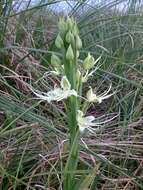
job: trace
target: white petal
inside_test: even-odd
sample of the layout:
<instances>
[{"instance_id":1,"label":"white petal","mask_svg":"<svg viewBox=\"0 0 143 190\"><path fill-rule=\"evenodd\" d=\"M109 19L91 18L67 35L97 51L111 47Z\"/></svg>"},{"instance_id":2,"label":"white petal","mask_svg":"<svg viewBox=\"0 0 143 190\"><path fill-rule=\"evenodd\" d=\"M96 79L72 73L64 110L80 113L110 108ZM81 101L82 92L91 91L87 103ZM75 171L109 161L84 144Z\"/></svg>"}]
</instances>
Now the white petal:
<instances>
[{"instance_id":1,"label":"white petal","mask_svg":"<svg viewBox=\"0 0 143 190\"><path fill-rule=\"evenodd\" d=\"M102 97L102 100L108 99L110 97L115 93L111 93L113 94L110 94L106 96Z\"/></svg>"},{"instance_id":2,"label":"white petal","mask_svg":"<svg viewBox=\"0 0 143 190\"><path fill-rule=\"evenodd\" d=\"M47 93L41 92L38 93L32 90L32 91L39 99L48 101L49 103L50 100L48 96L47 97ZM43 94L45 95L42 95Z\"/></svg>"},{"instance_id":3,"label":"white petal","mask_svg":"<svg viewBox=\"0 0 143 190\"><path fill-rule=\"evenodd\" d=\"M108 90L107 90L101 94L100 95L100 96L104 96L108 94L110 91L112 87L112 85L111 83Z\"/></svg>"},{"instance_id":4,"label":"white petal","mask_svg":"<svg viewBox=\"0 0 143 190\"><path fill-rule=\"evenodd\" d=\"M88 116L84 118L88 121L86 122L91 122L95 120L95 117L93 116Z\"/></svg>"},{"instance_id":5,"label":"white petal","mask_svg":"<svg viewBox=\"0 0 143 190\"><path fill-rule=\"evenodd\" d=\"M73 89L71 90L69 90L68 93L70 95L77 96L77 92Z\"/></svg>"},{"instance_id":6,"label":"white petal","mask_svg":"<svg viewBox=\"0 0 143 190\"><path fill-rule=\"evenodd\" d=\"M50 71L50 73L56 75L57 77L60 73L59 72L55 70L56 71Z\"/></svg>"},{"instance_id":7,"label":"white petal","mask_svg":"<svg viewBox=\"0 0 143 190\"><path fill-rule=\"evenodd\" d=\"M88 101L91 102L92 100L93 94L94 96L93 91L91 87L90 88L87 92L86 96Z\"/></svg>"},{"instance_id":8,"label":"white petal","mask_svg":"<svg viewBox=\"0 0 143 190\"><path fill-rule=\"evenodd\" d=\"M60 90L56 92L54 100L61 101L63 99L65 99L73 95L73 96L77 96L77 92L74 90L67 90L65 91L61 89Z\"/></svg>"},{"instance_id":9,"label":"white petal","mask_svg":"<svg viewBox=\"0 0 143 190\"><path fill-rule=\"evenodd\" d=\"M83 133L86 128L84 126L80 125L79 128L80 132Z\"/></svg>"},{"instance_id":10,"label":"white petal","mask_svg":"<svg viewBox=\"0 0 143 190\"><path fill-rule=\"evenodd\" d=\"M97 96L95 100L95 102L98 102L99 104L102 103L103 97Z\"/></svg>"},{"instance_id":11,"label":"white petal","mask_svg":"<svg viewBox=\"0 0 143 190\"><path fill-rule=\"evenodd\" d=\"M105 96L98 96L97 99L99 99L103 100L107 99L116 93L113 93Z\"/></svg>"},{"instance_id":12,"label":"white petal","mask_svg":"<svg viewBox=\"0 0 143 190\"><path fill-rule=\"evenodd\" d=\"M91 133L95 133L93 129L90 127L88 127L88 129Z\"/></svg>"},{"instance_id":13,"label":"white petal","mask_svg":"<svg viewBox=\"0 0 143 190\"><path fill-rule=\"evenodd\" d=\"M91 71L88 75L88 77L92 76L94 72L96 72L99 68L100 67L96 67L95 69Z\"/></svg>"}]
</instances>

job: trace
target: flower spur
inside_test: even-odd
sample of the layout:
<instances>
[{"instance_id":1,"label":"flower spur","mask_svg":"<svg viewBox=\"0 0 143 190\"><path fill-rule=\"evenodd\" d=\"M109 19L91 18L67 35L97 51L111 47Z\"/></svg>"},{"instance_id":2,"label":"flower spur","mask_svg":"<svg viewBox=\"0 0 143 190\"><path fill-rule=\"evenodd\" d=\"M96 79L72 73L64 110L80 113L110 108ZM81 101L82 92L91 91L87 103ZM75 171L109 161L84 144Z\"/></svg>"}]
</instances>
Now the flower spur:
<instances>
[{"instance_id":1,"label":"flower spur","mask_svg":"<svg viewBox=\"0 0 143 190\"><path fill-rule=\"evenodd\" d=\"M52 90L48 92L47 93L31 89L32 91L39 99L47 101L49 104L52 101L60 101L67 98L71 96L77 96L77 92L73 89L71 89L71 86L66 76L63 76L61 80L60 86L62 87L60 88L55 88Z\"/></svg>"}]
</instances>

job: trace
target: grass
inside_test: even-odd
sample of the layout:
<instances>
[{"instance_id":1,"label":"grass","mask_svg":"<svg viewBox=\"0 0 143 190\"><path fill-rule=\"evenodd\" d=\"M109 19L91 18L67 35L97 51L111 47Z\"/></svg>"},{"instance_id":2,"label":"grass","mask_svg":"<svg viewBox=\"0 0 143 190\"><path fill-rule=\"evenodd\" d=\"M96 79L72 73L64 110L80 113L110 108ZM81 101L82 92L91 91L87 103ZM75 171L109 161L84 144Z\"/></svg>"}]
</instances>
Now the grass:
<instances>
[{"instance_id":1,"label":"grass","mask_svg":"<svg viewBox=\"0 0 143 190\"><path fill-rule=\"evenodd\" d=\"M49 104L45 102L37 101L26 85L31 81L35 88L41 89L46 91L52 88L53 84L58 84L58 80L49 77L40 83L34 82L41 78L43 74L51 69L50 62L51 55L56 49L53 42L57 33L57 26L58 14L46 9L50 4L46 1L42 1L33 7L29 5L23 10L13 11L13 3L9 0L0 5L0 23L1 27L0 38L0 189L62 189L64 169L65 163L68 159L69 152L68 145L65 141L68 137L66 118L62 103L55 103ZM142 143L143 131L142 133L143 119L143 87L142 78L143 74L142 57L142 31L143 25L142 20L141 1L126 1L127 9L123 11L116 9L116 5L121 3L121 1L111 1L108 3L102 2L97 5L82 7L89 3L86 1L80 2L72 9L70 14L77 18L78 25L83 43L83 47L81 51L81 59L84 59L89 50L96 59L101 55L100 68L84 87L83 92L85 93L90 85L94 86L99 94L108 88L109 83L112 82L112 91L118 91L113 97L107 100L100 105L93 105L88 111L89 116L91 113L95 116L105 115L102 119L113 116L115 114L119 113L119 117L113 122L107 124L96 134L82 136L86 146L80 141L80 156L77 170L72 171L75 175L78 182L82 177L83 181L81 188L108 190L116 189L133 190L143 189L142 157L143 159ZM71 170L66 172L71 175Z\"/></svg>"}]
</instances>

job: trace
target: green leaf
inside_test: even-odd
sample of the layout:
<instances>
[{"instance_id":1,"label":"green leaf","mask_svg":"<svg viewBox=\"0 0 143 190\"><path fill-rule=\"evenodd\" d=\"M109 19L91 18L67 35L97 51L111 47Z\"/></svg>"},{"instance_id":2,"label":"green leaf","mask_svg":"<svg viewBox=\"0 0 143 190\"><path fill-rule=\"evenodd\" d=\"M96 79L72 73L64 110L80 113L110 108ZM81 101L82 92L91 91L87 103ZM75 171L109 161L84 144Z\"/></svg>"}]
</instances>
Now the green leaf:
<instances>
[{"instance_id":1,"label":"green leaf","mask_svg":"<svg viewBox=\"0 0 143 190\"><path fill-rule=\"evenodd\" d=\"M100 165L101 164L97 164L86 177L84 175L83 179L81 179L79 183L74 187L74 190L78 190L76 189L80 190L84 190L88 189L89 185L90 186L98 172Z\"/></svg>"}]
</instances>

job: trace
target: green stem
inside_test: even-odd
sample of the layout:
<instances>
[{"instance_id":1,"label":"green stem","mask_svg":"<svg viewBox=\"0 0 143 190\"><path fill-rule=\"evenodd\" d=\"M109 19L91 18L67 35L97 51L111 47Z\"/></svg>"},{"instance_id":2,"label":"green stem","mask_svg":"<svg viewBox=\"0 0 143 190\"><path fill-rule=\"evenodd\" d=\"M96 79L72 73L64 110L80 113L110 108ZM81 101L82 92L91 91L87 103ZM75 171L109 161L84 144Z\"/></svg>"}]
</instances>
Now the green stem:
<instances>
[{"instance_id":1,"label":"green stem","mask_svg":"<svg viewBox=\"0 0 143 190\"><path fill-rule=\"evenodd\" d=\"M68 99L68 106L67 104L68 110L68 124L70 135L69 144L70 148L70 152L68 160L65 167L65 172L67 171L71 171L70 175L65 173L64 180L64 190L72 190L75 184L75 175L72 171L76 170L78 161L78 153L79 135L79 130L77 124L76 118L78 106L77 101L77 97L73 96ZM65 73L71 85L71 88L76 90L76 61L77 63L76 56L76 50L75 53L75 59L71 61L65 63Z\"/></svg>"},{"instance_id":2,"label":"green stem","mask_svg":"<svg viewBox=\"0 0 143 190\"><path fill-rule=\"evenodd\" d=\"M65 168L64 183L64 190L73 190L76 183L75 182L75 173L74 171L76 170L78 161L78 150L79 134L79 129L76 133L75 138L74 136L74 141L72 142L72 146L70 148L70 152Z\"/></svg>"}]
</instances>

